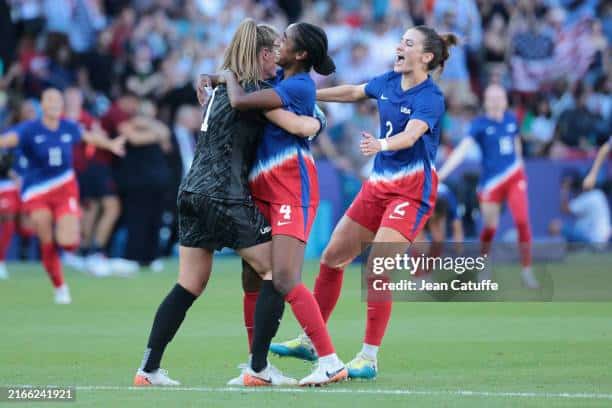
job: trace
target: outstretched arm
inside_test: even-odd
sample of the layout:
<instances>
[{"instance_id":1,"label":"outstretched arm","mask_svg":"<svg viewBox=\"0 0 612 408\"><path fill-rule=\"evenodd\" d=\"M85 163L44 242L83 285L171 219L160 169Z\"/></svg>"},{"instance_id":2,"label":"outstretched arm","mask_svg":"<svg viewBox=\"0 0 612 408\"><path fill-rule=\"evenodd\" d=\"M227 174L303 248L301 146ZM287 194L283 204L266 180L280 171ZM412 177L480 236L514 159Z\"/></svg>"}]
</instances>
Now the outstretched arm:
<instances>
[{"instance_id":1,"label":"outstretched arm","mask_svg":"<svg viewBox=\"0 0 612 408\"><path fill-rule=\"evenodd\" d=\"M365 91L366 84L361 84L359 85L343 85L317 90L317 95L316 93L317 100L332 102L356 102L367 98Z\"/></svg>"},{"instance_id":2,"label":"outstretched arm","mask_svg":"<svg viewBox=\"0 0 612 408\"><path fill-rule=\"evenodd\" d=\"M17 133L12 131L2 134L0 134L0 148L12 148L17 146L19 142L19 137Z\"/></svg>"},{"instance_id":3,"label":"outstretched arm","mask_svg":"<svg viewBox=\"0 0 612 408\"><path fill-rule=\"evenodd\" d=\"M585 190L589 190L593 188L596 183L597 175L602 165L606 159L610 151L610 140L599 148L597 155L592 167L583 182L583 187Z\"/></svg>"},{"instance_id":4,"label":"outstretched arm","mask_svg":"<svg viewBox=\"0 0 612 408\"><path fill-rule=\"evenodd\" d=\"M473 137L465 137L460 143L452 152L438 173L439 182L443 182L448 176L463 160L468 151L472 146L474 142Z\"/></svg>"},{"instance_id":5,"label":"outstretched arm","mask_svg":"<svg viewBox=\"0 0 612 408\"><path fill-rule=\"evenodd\" d=\"M107 150L120 157L123 157L125 154L125 145L126 139L123 135L114 139L110 139L105 132L101 131L85 131L82 136L82 140L97 147Z\"/></svg>"},{"instance_id":6,"label":"outstretched arm","mask_svg":"<svg viewBox=\"0 0 612 408\"><path fill-rule=\"evenodd\" d=\"M232 108L239 110L262 109L269 110L283 107L283 102L277 93L272 89L264 89L256 92L246 93L238 81L235 75L230 71L226 71L224 74L228 94Z\"/></svg>"}]
</instances>

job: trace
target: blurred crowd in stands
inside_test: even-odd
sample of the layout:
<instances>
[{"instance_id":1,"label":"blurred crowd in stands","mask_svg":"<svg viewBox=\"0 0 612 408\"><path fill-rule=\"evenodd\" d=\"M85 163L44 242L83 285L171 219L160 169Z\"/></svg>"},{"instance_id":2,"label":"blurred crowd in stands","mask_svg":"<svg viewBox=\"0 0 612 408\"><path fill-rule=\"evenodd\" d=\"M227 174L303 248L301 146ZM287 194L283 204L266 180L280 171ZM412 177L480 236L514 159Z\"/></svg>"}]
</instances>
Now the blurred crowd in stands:
<instances>
[{"instance_id":1,"label":"blurred crowd in stands","mask_svg":"<svg viewBox=\"0 0 612 408\"><path fill-rule=\"evenodd\" d=\"M235 28L245 16L270 23L282 31L289 22L303 20L319 24L326 30L338 73L327 78L314 76L319 87L343 83L361 83L391 68L396 46L406 28L426 23L443 32L455 32L461 39L461 46L454 48L439 81L447 97L447 111L443 125L443 140L438 159L442 161L466 133L470 120L481 110L481 92L489 82L502 83L511 93L511 106L520 120L524 156L556 159L593 157L597 147L610 136L612 123L612 68L609 45L612 38L612 1L585 0L267 0L0 0L0 129L37 114L39 93L48 86L74 93L70 115L89 126L101 126L110 136L129 133L128 153L124 159L110 158L85 146L82 155L77 157L77 170L84 172L91 163L112 169L117 202L110 204L98 199L98 211L109 211L116 220L122 213L130 236L146 238L165 225L166 254L173 243L174 204L178 185L190 163L202 115L193 86L198 74L215 72ZM360 131L378 132L376 105L368 101L357 104L329 104L323 107L328 115L329 129L316 141L316 152L347 174L363 177L368 161L359 153L358 142ZM128 258L147 264L159 256L158 248L143 249L139 239ZM474 162L480 158L478 150L469 155Z\"/></svg>"}]
</instances>

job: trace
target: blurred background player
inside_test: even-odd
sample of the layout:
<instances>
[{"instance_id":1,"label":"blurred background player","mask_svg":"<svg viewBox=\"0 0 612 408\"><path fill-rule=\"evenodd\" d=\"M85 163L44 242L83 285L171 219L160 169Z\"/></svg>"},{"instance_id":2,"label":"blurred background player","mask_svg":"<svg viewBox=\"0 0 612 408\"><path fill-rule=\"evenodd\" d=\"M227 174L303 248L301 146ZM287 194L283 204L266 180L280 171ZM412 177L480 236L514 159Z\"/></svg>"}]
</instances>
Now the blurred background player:
<instances>
[{"instance_id":1,"label":"blurred background player","mask_svg":"<svg viewBox=\"0 0 612 408\"><path fill-rule=\"evenodd\" d=\"M178 200L179 214L179 275L177 283L159 306L153 323L143 361L134 378L134 384L139 386L156 385L178 385L178 381L171 379L165 370L159 368L165 348L177 332L189 308L205 289L212 270L214 251L226 247L234 249L250 267L243 271L244 317L250 349L255 308L260 277L244 275L249 272L270 279L271 260L270 225L253 203L248 184L248 174L253 164L256 147L260 141L266 121L257 113L245 113L232 109L226 88L222 85L214 89L207 104L192 166L180 187ZM257 24L248 18L238 27L226 52L222 68L234 70L250 91L271 86L260 80L274 78L278 34L271 26ZM277 109L263 113L265 117L294 132L303 127L306 133L312 135L321 127L317 120ZM295 384L296 380L284 376L273 366L270 370L270 385ZM244 385L243 375L231 381L229 385ZM204 89L198 88L198 95L201 102L205 100Z\"/></svg>"},{"instance_id":2,"label":"blurred background player","mask_svg":"<svg viewBox=\"0 0 612 408\"><path fill-rule=\"evenodd\" d=\"M22 239L30 238L31 232L28 228L27 216L21 213L21 201L19 191L21 181L20 178L27 165L27 160L20 153L19 148L16 147L11 149L6 149L1 152L0 159L0 279L4 279L8 278L8 273L5 262L8 250L13 236L16 229L21 233ZM33 100L26 100L19 104L11 121L15 125L23 121L35 119L38 115L37 106ZM7 131L11 131L10 127Z\"/></svg>"},{"instance_id":3,"label":"blurred background player","mask_svg":"<svg viewBox=\"0 0 612 408\"><path fill-rule=\"evenodd\" d=\"M549 227L551 235L555 236L560 235L568 242L577 246L590 245L594 248L606 248L611 235L610 208L606 196L602 190L595 188L583 190L583 179L578 171L568 171L564 176L561 183L561 211L573 218L569 221L552 220Z\"/></svg>"},{"instance_id":4,"label":"blurred background player","mask_svg":"<svg viewBox=\"0 0 612 408\"><path fill-rule=\"evenodd\" d=\"M327 323L340 295L344 268L362 252L363 242L396 243L392 246L381 245L372 247L367 265L370 269L372 257L386 257L405 252L424 226L434 208L437 192L437 179L434 162L440 138L440 123L445 110L444 96L430 76L430 72L442 68L449 55L449 49L458 39L452 34L440 35L434 30L424 25L406 30L397 46L393 71L380 75L361 85L343 85L317 91L317 100L336 102L354 102L369 98L377 99L380 121L380 140L364 131L360 147L364 156L376 155L372 174L334 230L331 239L322 256L319 275L316 279L314 293L324 319ZM350 378L373 379L378 373L377 356L391 314L392 302L389 296L374 298L368 290L366 329L362 349L347 366ZM309 336L301 336L294 340L275 345L271 350L277 354L309 359L316 359Z\"/></svg>"},{"instance_id":5,"label":"blurred background player","mask_svg":"<svg viewBox=\"0 0 612 408\"><path fill-rule=\"evenodd\" d=\"M106 256L105 250L116 222L120 214L120 203L108 161L104 159L100 160L100 156L106 157L112 154L104 150L100 151L94 146L81 141L75 145L73 152L73 159L79 187L82 212L81 225L81 242L75 266L83 266L95 276L107 276L112 272ZM77 122L86 130L107 134L102 128L99 121L87 112L83 107L83 95L80 89L75 87L71 87L64 90L65 108L65 118ZM77 257L71 253L63 255L70 257Z\"/></svg>"},{"instance_id":6,"label":"blurred background player","mask_svg":"<svg viewBox=\"0 0 612 408\"><path fill-rule=\"evenodd\" d=\"M531 232L527 194L527 182L523 166L519 133L519 126L515 115L508 110L508 101L505 89L499 85L489 85L484 92L484 115L478 116L471 122L469 133L453 151L439 173L440 180L444 181L461 162L473 144L477 144L482 154L482 173L479 184L478 196L484 224L480 237L482 254L488 254L500 219L502 203L507 202L518 231L518 244L522 266L521 277L524 285L529 288L538 288L539 284L531 269Z\"/></svg>"},{"instance_id":7,"label":"blurred background player","mask_svg":"<svg viewBox=\"0 0 612 408\"><path fill-rule=\"evenodd\" d=\"M263 139L257 150L255 164L249 176L251 190L256 203L272 226L272 282L264 281L256 306L254 334L251 365L244 373L244 383L249 386L268 385L271 374L267 359L270 343L278 328L285 301L289 303L296 318L312 340L314 347L320 355L319 364L311 374L299 381L299 385L321 385L346 379L347 371L342 361L338 358L315 298L301 280L301 270L303 265L306 242L312 226L319 201L319 189L315 164L306 138L288 132L274 125L265 127ZM335 71L335 64L328 54L328 41L325 32L320 28L308 23L298 23L288 26L283 35L279 52L278 65L283 68L276 74L280 81L272 88L246 94L232 74L228 73L225 77L232 106L240 110L285 108L297 114L311 116L315 108L316 87L309 73L313 69L321 75L329 75Z\"/></svg>"},{"instance_id":8,"label":"blurred background player","mask_svg":"<svg viewBox=\"0 0 612 408\"><path fill-rule=\"evenodd\" d=\"M12 153L7 150L0 151L0 279L8 279L8 274L5 261L8 249L15 230L16 218L19 211L19 193L17 176L13 171L13 165L14 157Z\"/></svg>"},{"instance_id":9,"label":"blurred background player","mask_svg":"<svg viewBox=\"0 0 612 408\"><path fill-rule=\"evenodd\" d=\"M449 231L450 231L452 241L457 242L462 242L464 238L464 233L456 196L452 190L444 183L438 183L438 193L433 213L428 221L427 226L432 243L440 244L445 242Z\"/></svg>"},{"instance_id":10,"label":"blurred background player","mask_svg":"<svg viewBox=\"0 0 612 408\"><path fill-rule=\"evenodd\" d=\"M56 246L71 251L77 248L80 240L79 227L79 219L78 188L72 165L72 153L73 145L82 139L88 142L107 149L118 155L122 155L124 142L122 138L111 141L101 134L84 132L73 122L61 119L64 105L62 94L56 89L51 88L44 91L41 98L42 119L24 122L0 137L0 148L19 147L22 155L28 160L28 167L24 174L21 189L21 195L24 211L29 213L36 233L40 241L42 262L55 288L55 302L59 304L72 303L68 287L64 281L61 263Z\"/></svg>"},{"instance_id":11,"label":"blurred background player","mask_svg":"<svg viewBox=\"0 0 612 408\"><path fill-rule=\"evenodd\" d=\"M605 163L612 147L612 137L609 137L606 143L603 144L598 150L593 164L590 170L586 176L583 181L583 189L588 190L593 189L597 182L597 178L599 171L604 163Z\"/></svg>"}]
</instances>

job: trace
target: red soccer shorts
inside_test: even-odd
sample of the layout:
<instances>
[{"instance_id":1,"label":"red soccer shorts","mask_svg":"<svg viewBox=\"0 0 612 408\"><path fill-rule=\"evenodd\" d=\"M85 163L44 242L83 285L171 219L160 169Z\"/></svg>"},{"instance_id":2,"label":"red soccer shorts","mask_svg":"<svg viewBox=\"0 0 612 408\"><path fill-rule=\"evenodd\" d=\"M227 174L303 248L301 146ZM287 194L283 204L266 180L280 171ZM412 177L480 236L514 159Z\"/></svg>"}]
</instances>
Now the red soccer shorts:
<instances>
[{"instance_id":1,"label":"red soccer shorts","mask_svg":"<svg viewBox=\"0 0 612 408\"><path fill-rule=\"evenodd\" d=\"M0 215L15 215L19 213L21 204L19 192L16 185L11 188L1 189L0 192Z\"/></svg>"},{"instance_id":2,"label":"red soccer shorts","mask_svg":"<svg viewBox=\"0 0 612 408\"><path fill-rule=\"evenodd\" d=\"M406 196L391 196L387 194L380 194L372 184L365 183L345 214L357 223L373 232L377 231L381 227L387 227L397 231L412 242L424 226L432 212L437 194L437 190L435 185L430 195L428 203L423 203L421 200Z\"/></svg>"},{"instance_id":3,"label":"red soccer shorts","mask_svg":"<svg viewBox=\"0 0 612 408\"><path fill-rule=\"evenodd\" d=\"M523 168L519 168L509 177L495 185L478 191L478 199L482 202L487 202L500 204L507 200L511 193L518 193L522 192L526 197L527 186L526 177Z\"/></svg>"},{"instance_id":4,"label":"red soccer shorts","mask_svg":"<svg viewBox=\"0 0 612 408\"><path fill-rule=\"evenodd\" d=\"M79 191L76 179L73 178L65 183L48 191L30 198L29 200L23 202L23 211L29 214L36 210L47 209L52 212L55 221L65 215L74 215L80 218L81 212L79 202Z\"/></svg>"},{"instance_id":5,"label":"red soccer shorts","mask_svg":"<svg viewBox=\"0 0 612 408\"><path fill-rule=\"evenodd\" d=\"M269 221L272 228L272 236L277 235L285 235L293 237L303 242L307 242L308 237L316 214L316 207L307 207L295 206L287 204L276 204L258 200L254 200L257 206L267 220Z\"/></svg>"}]
</instances>

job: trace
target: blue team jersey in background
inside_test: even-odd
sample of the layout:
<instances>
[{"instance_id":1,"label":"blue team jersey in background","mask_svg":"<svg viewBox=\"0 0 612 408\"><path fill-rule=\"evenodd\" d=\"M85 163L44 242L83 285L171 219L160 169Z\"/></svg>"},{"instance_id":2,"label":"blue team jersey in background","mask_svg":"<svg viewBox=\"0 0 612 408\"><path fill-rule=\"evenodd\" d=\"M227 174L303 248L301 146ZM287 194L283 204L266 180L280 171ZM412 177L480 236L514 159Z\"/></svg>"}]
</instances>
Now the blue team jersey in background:
<instances>
[{"instance_id":1,"label":"blue team jersey in background","mask_svg":"<svg viewBox=\"0 0 612 408\"><path fill-rule=\"evenodd\" d=\"M434 164L438 146L440 142L441 120L445 110L444 95L430 77L421 83L405 91L401 87L401 74L391 71L374 78L367 83L365 90L366 95L377 100L380 119L380 138L390 137L405 130L408 121L412 119L418 119L428 124L428 129L412 147L395 151L380 152L376 155L373 170L368 182L378 184L394 184L395 193L402 195L418 193L423 202L428 202L433 187L432 172L436 170ZM418 192L410 191L416 185L409 180L415 176L424 177L420 181L422 185L422 191Z\"/></svg>"},{"instance_id":2,"label":"blue team jersey in background","mask_svg":"<svg viewBox=\"0 0 612 408\"><path fill-rule=\"evenodd\" d=\"M14 130L18 135L19 141L18 147L27 161L28 165L23 174L22 189L21 193L23 200L27 200L37 195L42 194L74 178L72 158L73 145L81 140L82 131L78 124L72 121L61 119L57 130L51 130L44 126L41 120L26 121L17 126Z\"/></svg>"},{"instance_id":3,"label":"blue team jersey in background","mask_svg":"<svg viewBox=\"0 0 612 408\"><path fill-rule=\"evenodd\" d=\"M482 165L483 171L481 175L479 184L481 189L489 189L501 183L519 169L522 168L522 162L517 154L515 147L515 141L519 132L518 124L515 115L508 110L501 121L497 121L486 116L482 115L475 117L471 124L469 134L480 147L482 154Z\"/></svg>"}]
</instances>

